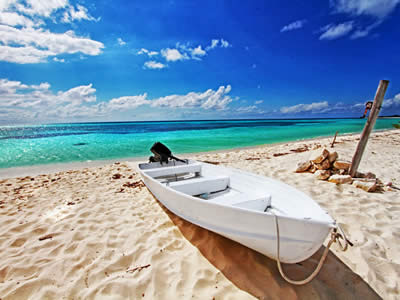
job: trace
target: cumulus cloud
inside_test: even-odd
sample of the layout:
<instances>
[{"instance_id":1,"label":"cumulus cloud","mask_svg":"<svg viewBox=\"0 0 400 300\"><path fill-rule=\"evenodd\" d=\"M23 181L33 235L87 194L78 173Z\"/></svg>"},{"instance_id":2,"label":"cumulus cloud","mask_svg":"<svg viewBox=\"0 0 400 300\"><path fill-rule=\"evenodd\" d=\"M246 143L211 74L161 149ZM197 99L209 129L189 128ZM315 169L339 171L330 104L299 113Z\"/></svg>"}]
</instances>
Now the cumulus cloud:
<instances>
[{"instance_id":1,"label":"cumulus cloud","mask_svg":"<svg viewBox=\"0 0 400 300\"><path fill-rule=\"evenodd\" d=\"M151 105L155 107L184 108L192 108L197 107L205 109L225 109L228 104L232 102L232 98L228 94L231 90L231 86L227 85L226 87L222 86L221 85L217 91L210 89L202 93L191 92L185 95L171 95L163 97L153 100Z\"/></svg>"},{"instance_id":2,"label":"cumulus cloud","mask_svg":"<svg viewBox=\"0 0 400 300\"><path fill-rule=\"evenodd\" d=\"M161 54L166 60L167 61L177 61L182 60L186 58L188 58L187 57L179 52L179 50L175 49L166 48L161 50Z\"/></svg>"},{"instance_id":3,"label":"cumulus cloud","mask_svg":"<svg viewBox=\"0 0 400 300\"><path fill-rule=\"evenodd\" d=\"M212 39L209 46L198 45L194 47L190 45L190 43L183 44L181 43L177 43L174 48L163 48L158 51L151 51L145 48L142 48L135 53L138 55L146 55L150 57L157 55L160 53L162 58L167 62L173 62L189 60L202 60L203 57L207 55L209 51L218 47L221 48L227 48L232 46L229 42L223 39ZM144 68L152 68L147 64L145 63ZM158 66L161 68L161 65L166 66L166 65L159 62Z\"/></svg>"},{"instance_id":4,"label":"cumulus cloud","mask_svg":"<svg viewBox=\"0 0 400 300\"><path fill-rule=\"evenodd\" d=\"M323 32L319 38L321 40L331 40L339 38L348 34L353 28L353 23L354 22L351 21L343 23L337 25L331 24L325 26L320 30Z\"/></svg>"},{"instance_id":5,"label":"cumulus cloud","mask_svg":"<svg viewBox=\"0 0 400 300\"><path fill-rule=\"evenodd\" d=\"M142 105L149 105L151 102L147 99L147 95L145 92L144 94L135 96L126 96L118 98L115 98L109 101L108 106L111 110L119 110L134 109Z\"/></svg>"},{"instance_id":6,"label":"cumulus cloud","mask_svg":"<svg viewBox=\"0 0 400 300\"><path fill-rule=\"evenodd\" d=\"M153 61L148 61L144 63L144 68L147 69L162 69L168 66L159 62Z\"/></svg>"},{"instance_id":7,"label":"cumulus cloud","mask_svg":"<svg viewBox=\"0 0 400 300\"><path fill-rule=\"evenodd\" d=\"M257 105L263 103L263 100L257 100L259 101L255 101L256 106Z\"/></svg>"},{"instance_id":8,"label":"cumulus cloud","mask_svg":"<svg viewBox=\"0 0 400 300\"><path fill-rule=\"evenodd\" d=\"M396 107L400 107L400 93L394 96L394 97L389 99L385 99L383 102L382 107L387 108Z\"/></svg>"},{"instance_id":9,"label":"cumulus cloud","mask_svg":"<svg viewBox=\"0 0 400 300\"><path fill-rule=\"evenodd\" d=\"M324 101L320 102L316 102L309 104L298 104L293 106L283 107L279 111L284 114L288 114L292 113L292 114L304 112L320 112L328 108L329 106L327 101Z\"/></svg>"},{"instance_id":10,"label":"cumulus cloud","mask_svg":"<svg viewBox=\"0 0 400 300\"><path fill-rule=\"evenodd\" d=\"M156 51L151 51L144 48L142 48L135 54L140 55L145 55L143 54L150 56L148 57L154 56L160 54Z\"/></svg>"},{"instance_id":11,"label":"cumulus cloud","mask_svg":"<svg viewBox=\"0 0 400 300\"><path fill-rule=\"evenodd\" d=\"M53 92L49 83L44 82L36 85L28 85L18 81L14 81L6 79L0 79L0 115L2 115L2 120L18 120L26 122L33 121L36 119L41 121L80 118L93 118L107 116L111 116L119 111L122 112L144 106L162 109L182 109L200 112L216 110L225 110L233 100L229 94L231 90L231 85L221 86L216 90L210 89L203 92L191 92L181 95L175 94L157 98L149 99L147 93L136 95L125 96L102 102L97 102L96 90L91 84L74 87L66 91L61 91ZM4 111L8 113L7 117L3 117Z\"/></svg>"},{"instance_id":12,"label":"cumulus cloud","mask_svg":"<svg viewBox=\"0 0 400 300\"><path fill-rule=\"evenodd\" d=\"M400 0L331 0L330 3L334 10L339 13L346 13L356 15L367 15L372 16L378 18L384 18L390 14L396 7L400 2Z\"/></svg>"},{"instance_id":13,"label":"cumulus cloud","mask_svg":"<svg viewBox=\"0 0 400 300\"><path fill-rule=\"evenodd\" d=\"M61 54L72 54L79 53L89 55L99 55L104 47L102 43L91 39L88 37L78 37L72 30L61 33L54 33L45 28L46 22L49 20L57 23L57 16L64 11L62 21L69 23L82 20L95 21L84 6L80 5L74 6L69 4L68 0L27 0L25 1L19 0L7 1L2 1L0 8L0 60L19 64L46 62L48 57L54 57Z\"/></svg>"},{"instance_id":14,"label":"cumulus cloud","mask_svg":"<svg viewBox=\"0 0 400 300\"><path fill-rule=\"evenodd\" d=\"M304 19L302 20L298 20L293 22L289 24L284 26L280 31L281 32L285 32L294 30L302 28L306 22L306 20Z\"/></svg>"},{"instance_id":15,"label":"cumulus cloud","mask_svg":"<svg viewBox=\"0 0 400 300\"><path fill-rule=\"evenodd\" d=\"M202 56L206 55L206 51L202 49L202 47L200 44L198 47L194 48L191 52L192 56Z\"/></svg>"}]
</instances>

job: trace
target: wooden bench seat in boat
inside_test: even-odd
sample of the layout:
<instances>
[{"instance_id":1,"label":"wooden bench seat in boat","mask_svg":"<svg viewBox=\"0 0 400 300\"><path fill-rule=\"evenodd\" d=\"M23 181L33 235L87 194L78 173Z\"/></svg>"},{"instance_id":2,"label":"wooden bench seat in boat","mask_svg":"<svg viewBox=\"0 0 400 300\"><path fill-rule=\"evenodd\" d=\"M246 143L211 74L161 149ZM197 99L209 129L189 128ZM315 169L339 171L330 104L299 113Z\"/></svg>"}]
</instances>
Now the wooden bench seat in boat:
<instances>
[{"instance_id":1,"label":"wooden bench seat in boat","mask_svg":"<svg viewBox=\"0 0 400 300\"><path fill-rule=\"evenodd\" d=\"M230 178L226 176L214 176L212 177L204 177L196 178L188 180L172 182L169 183L168 186L177 191L190 195L194 196L195 195L199 195L207 193L212 193L225 190L229 187L230 183Z\"/></svg>"},{"instance_id":2,"label":"wooden bench seat in boat","mask_svg":"<svg viewBox=\"0 0 400 300\"><path fill-rule=\"evenodd\" d=\"M173 176L188 173L196 173L201 174L201 164L197 163L193 163L195 164L188 164L175 166L167 167L154 168L152 169L144 170L145 173L154 178L161 177L169 176Z\"/></svg>"}]
</instances>

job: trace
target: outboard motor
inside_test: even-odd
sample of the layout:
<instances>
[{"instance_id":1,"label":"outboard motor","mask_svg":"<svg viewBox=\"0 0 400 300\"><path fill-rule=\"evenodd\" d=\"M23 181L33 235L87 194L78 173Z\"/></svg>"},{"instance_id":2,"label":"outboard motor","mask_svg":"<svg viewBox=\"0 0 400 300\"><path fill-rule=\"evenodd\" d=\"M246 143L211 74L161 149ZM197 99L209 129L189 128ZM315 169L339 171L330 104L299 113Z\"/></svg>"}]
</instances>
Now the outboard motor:
<instances>
[{"instance_id":1,"label":"outboard motor","mask_svg":"<svg viewBox=\"0 0 400 300\"><path fill-rule=\"evenodd\" d=\"M155 142L157 143L154 143L150 150L154 155L149 157L149 161L152 162L160 162L161 164L164 162L168 163L168 160L171 159L182 162L187 163L187 161L178 158L172 155L172 153L170 149L166 146L160 142Z\"/></svg>"}]
</instances>

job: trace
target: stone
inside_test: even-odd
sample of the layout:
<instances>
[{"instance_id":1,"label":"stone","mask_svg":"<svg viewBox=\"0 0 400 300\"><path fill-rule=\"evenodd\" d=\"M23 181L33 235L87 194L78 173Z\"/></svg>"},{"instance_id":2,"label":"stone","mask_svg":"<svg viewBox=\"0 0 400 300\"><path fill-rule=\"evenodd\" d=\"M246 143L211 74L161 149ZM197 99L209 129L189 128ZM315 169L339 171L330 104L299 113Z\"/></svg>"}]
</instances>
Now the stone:
<instances>
[{"instance_id":1,"label":"stone","mask_svg":"<svg viewBox=\"0 0 400 300\"><path fill-rule=\"evenodd\" d=\"M338 184L350 183L351 184L353 180L351 176L349 175L333 175L327 180L330 182Z\"/></svg>"},{"instance_id":2,"label":"stone","mask_svg":"<svg viewBox=\"0 0 400 300\"><path fill-rule=\"evenodd\" d=\"M350 166L351 166L351 162L343 161L336 160L333 165L335 168L340 169L349 170Z\"/></svg>"},{"instance_id":3,"label":"stone","mask_svg":"<svg viewBox=\"0 0 400 300\"><path fill-rule=\"evenodd\" d=\"M318 157L311 161L317 164L322 163L322 161L323 161L328 157L329 153L330 152L326 149L323 149L323 150L322 154L318 156Z\"/></svg>"},{"instance_id":4,"label":"stone","mask_svg":"<svg viewBox=\"0 0 400 300\"><path fill-rule=\"evenodd\" d=\"M313 164L312 165L308 171L308 172L313 173L315 173L317 171L317 167Z\"/></svg>"},{"instance_id":5,"label":"stone","mask_svg":"<svg viewBox=\"0 0 400 300\"><path fill-rule=\"evenodd\" d=\"M352 185L358 188L362 189L367 192L372 192L376 191L377 187L376 183L375 182L371 182L361 181L355 180L357 181L353 181Z\"/></svg>"},{"instance_id":6,"label":"stone","mask_svg":"<svg viewBox=\"0 0 400 300\"><path fill-rule=\"evenodd\" d=\"M312 165L311 161L307 161L305 162L299 163L296 170L296 173L303 172L307 171Z\"/></svg>"},{"instance_id":7,"label":"stone","mask_svg":"<svg viewBox=\"0 0 400 300\"><path fill-rule=\"evenodd\" d=\"M331 175L331 171L329 170L319 170L315 172L314 175L317 179L322 180L327 180Z\"/></svg>"},{"instance_id":8,"label":"stone","mask_svg":"<svg viewBox=\"0 0 400 300\"><path fill-rule=\"evenodd\" d=\"M322 161L322 163L316 164L315 165L318 170L325 170L329 169L331 165L329 161L329 159L324 159L326 160Z\"/></svg>"},{"instance_id":9,"label":"stone","mask_svg":"<svg viewBox=\"0 0 400 300\"><path fill-rule=\"evenodd\" d=\"M347 175L347 170L343 169L340 169L339 172L340 175Z\"/></svg>"},{"instance_id":10,"label":"stone","mask_svg":"<svg viewBox=\"0 0 400 300\"><path fill-rule=\"evenodd\" d=\"M335 151L336 152L329 153L328 157L329 161L331 164L335 162L336 161L338 157L338 153Z\"/></svg>"}]
</instances>

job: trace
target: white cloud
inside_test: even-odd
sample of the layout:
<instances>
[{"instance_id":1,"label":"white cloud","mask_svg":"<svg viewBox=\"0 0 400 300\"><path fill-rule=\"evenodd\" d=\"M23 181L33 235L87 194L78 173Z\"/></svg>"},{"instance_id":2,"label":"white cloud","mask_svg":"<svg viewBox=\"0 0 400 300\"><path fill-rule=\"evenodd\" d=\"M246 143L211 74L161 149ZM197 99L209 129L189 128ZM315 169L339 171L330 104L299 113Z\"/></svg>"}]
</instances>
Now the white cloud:
<instances>
[{"instance_id":1,"label":"white cloud","mask_svg":"<svg viewBox=\"0 0 400 300\"><path fill-rule=\"evenodd\" d=\"M196 107L206 109L225 109L228 104L232 101L231 97L227 95L231 90L231 86L227 85L226 87L222 86L216 91L210 89L202 93L191 92L185 95L172 95L159 98L152 101L152 106L157 107L182 108L194 108Z\"/></svg>"},{"instance_id":2,"label":"white cloud","mask_svg":"<svg viewBox=\"0 0 400 300\"><path fill-rule=\"evenodd\" d=\"M102 43L86 38L76 36L72 30L61 34L48 32L42 29L24 28L19 29L4 25L0 25L0 42L5 46L0 46L0 59L11 62L22 63L36 63L41 62L49 56L53 56L65 53L71 54L79 52L89 55L97 55L101 53L101 49L105 46Z\"/></svg>"},{"instance_id":3,"label":"white cloud","mask_svg":"<svg viewBox=\"0 0 400 300\"><path fill-rule=\"evenodd\" d=\"M193 49L191 53L193 57L194 56L202 56L206 55L206 51L202 49L201 45L199 45L199 46Z\"/></svg>"},{"instance_id":4,"label":"white cloud","mask_svg":"<svg viewBox=\"0 0 400 300\"><path fill-rule=\"evenodd\" d=\"M25 0L26 4L22 1L13 1L17 3L16 6L18 10L19 11L25 14L30 15L36 15L41 16L48 17L55 11L59 9L64 8L68 5L68 0Z\"/></svg>"},{"instance_id":5,"label":"white cloud","mask_svg":"<svg viewBox=\"0 0 400 300\"><path fill-rule=\"evenodd\" d=\"M117 41L120 46L122 46L126 45L126 42L121 39L123 38L117 38Z\"/></svg>"},{"instance_id":6,"label":"white cloud","mask_svg":"<svg viewBox=\"0 0 400 300\"><path fill-rule=\"evenodd\" d=\"M139 55L143 55L145 54L149 56L149 57L154 56L159 54L159 52L155 51L150 51L144 48L142 48L135 54Z\"/></svg>"},{"instance_id":7,"label":"white cloud","mask_svg":"<svg viewBox=\"0 0 400 300\"><path fill-rule=\"evenodd\" d=\"M257 100L259 101L255 101L255 105L257 105L263 103L263 100Z\"/></svg>"},{"instance_id":8,"label":"white cloud","mask_svg":"<svg viewBox=\"0 0 400 300\"><path fill-rule=\"evenodd\" d=\"M13 120L18 120L24 122L32 122L36 120L44 121L51 120L71 120L75 118L98 118L106 116L111 117L116 115L120 112L136 109L140 106L144 106L156 108L170 112L170 108L188 110L196 112L215 110L224 110L234 100L228 95L231 90L231 85L221 86L216 90L210 89L204 92L191 92L181 95L170 95L153 99L148 99L148 95L145 93L139 95L125 96L102 102L97 102L96 90L91 84L78 86L65 91L53 92L49 83L41 83L37 85L28 85L18 81L13 81L6 79L0 79L0 113L2 121ZM2 114L7 111L6 117Z\"/></svg>"},{"instance_id":9,"label":"white cloud","mask_svg":"<svg viewBox=\"0 0 400 300\"><path fill-rule=\"evenodd\" d=\"M76 36L74 32L70 30L63 33L54 33L45 28L47 19L56 22L59 15L64 15L64 19L67 18L69 23L75 20L94 20L83 5L77 5L76 9L66 0L23 0L6 1L2 0L0 6L0 60L15 63L33 63L46 62L48 57L55 56L61 54L70 54L79 53L89 55L99 55L105 46L100 42L92 40L88 37L82 37Z\"/></svg>"},{"instance_id":10,"label":"white cloud","mask_svg":"<svg viewBox=\"0 0 400 300\"><path fill-rule=\"evenodd\" d=\"M293 113L293 114L303 112L320 112L323 110L327 109L329 106L327 101L323 101L321 102L317 102L309 104L298 104L293 106L285 107L280 108L280 112L284 114L288 114Z\"/></svg>"},{"instance_id":11,"label":"white cloud","mask_svg":"<svg viewBox=\"0 0 400 300\"><path fill-rule=\"evenodd\" d=\"M64 12L63 22L66 23L70 23L76 20L81 21L81 20L96 21L100 20L100 18L96 19L89 14L87 10L84 6L78 4L76 10L73 6L69 6L68 10Z\"/></svg>"},{"instance_id":12,"label":"white cloud","mask_svg":"<svg viewBox=\"0 0 400 300\"><path fill-rule=\"evenodd\" d=\"M145 105L149 105L151 102L145 98L147 98L147 94L145 92L144 94L136 96L126 96L118 98L115 98L109 101L108 106L111 110L118 110L133 109L139 107L137 106Z\"/></svg>"},{"instance_id":13,"label":"white cloud","mask_svg":"<svg viewBox=\"0 0 400 300\"><path fill-rule=\"evenodd\" d=\"M258 107L255 105L251 105L253 106L249 106L241 107L237 108L237 112L243 113L247 113L254 112L258 110Z\"/></svg>"},{"instance_id":14,"label":"white cloud","mask_svg":"<svg viewBox=\"0 0 400 300\"><path fill-rule=\"evenodd\" d=\"M280 31L281 32L285 32L294 30L302 28L306 22L306 20L304 19L302 20L298 20L293 22L289 24L284 26Z\"/></svg>"},{"instance_id":15,"label":"white cloud","mask_svg":"<svg viewBox=\"0 0 400 300\"><path fill-rule=\"evenodd\" d=\"M9 12L1 11L0 9L0 24L14 26L33 27L35 24L32 20L24 16L14 12Z\"/></svg>"},{"instance_id":16,"label":"white cloud","mask_svg":"<svg viewBox=\"0 0 400 300\"><path fill-rule=\"evenodd\" d=\"M167 61L177 61L185 59L185 56L180 53L177 49L173 49L167 48L161 50L161 54L166 60Z\"/></svg>"},{"instance_id":17,"label":"white cloud","mask_svg":"<svg viewBox=\"0 0 400 300\"><path fill-rule=\"evenodd\" d=\"M231 47L232 45L227 41L222 39L220 40L221 44L221 47L224 48Z\"/></svg>"},{"instance_id":18,"label":"white cloud","mask_svg":"<svg viewBox=\"0 0 400 300\"><path fill-rule=\"evenodd\" d=\"M53 58L54 61L64 63L65 61L65 59L60 59L56 57Z\"/></svg>"},{"instance_id":19,"label":"white cloud","mask_svg":"<svg viewBox=\"0 0 400 300\"><path fill-rule=\"evenodd\" d=\"M168 66L159 62L153 61L148 61L144 63L144 68L147 69L162 69Z\"/></svg>"},{"instance_id":20,"label":"white cloud","mask_svg":"<svg viewBox=\"0 0 400 300\"><path fill-rule=\"evenodd\" d=\"M396 106L400 106L400 93L396 95L393 98L389 99L385 99L383 102L382 107L387 108L395 107Z\"/></svg>"},{"instance_id":21,"label":"white cloud","mask_svg":"<svg viewBox=\"0 0 400 300\"><path fill-rule=\"evenodd\" d=\"M343 23L337 25L331 24L325 26L320 30L323 32L319 38L321 40L331 40L339 38L348 34L353 28L353 23L354 22L351 21Z\"/></svg>"},{"instance_id":22,"label":"white cloud","mask_svg":"<svg viewBox=\"0 0 400 300\"><path fill-rule=\"evenodd\" d=\"M213 49L217 47L219 43L219 39L212 39L211 42L210 46L209 46L205 49L208 51L209 49Z\"/></svg>"},{"instance_id":23,"label":"white cloud","mask_svg":"<svg viewBox=\"0 0 400 300\"><path fill-rule=\"evenodd\" d=\"M368 36L371 30L379 26L396 8L400 4L400 0L330 0L331 7L332 7L335 13L342 13L351 15L352 17L361 16L369 16L374 17L376 21L370 25L359 25L355 32L350 36L351 39L355 39L362 38ZM364 23L364 20L360 20L360 24Z\"/></svg>"},{"instance_id":24,"label":"white cloud","mask_svg":"<svg viewBox=\"0 0 400 300\"><path fill-rule=\"evenodd\" d=\"M378 18L384 18L392 12L400 2L400 0L330 0L331 5L337 13L346 13L354 15L367 15L372 16Z\"/></svg>"}]
</instances>

